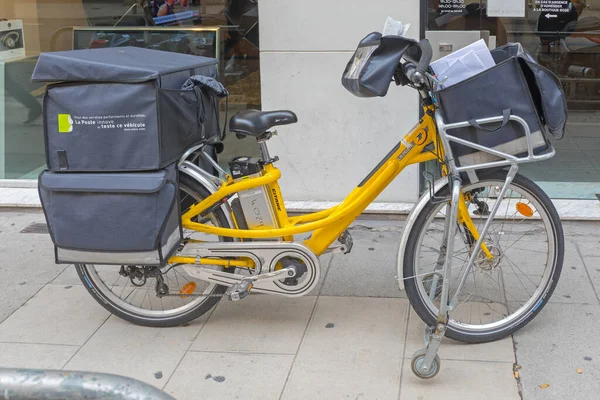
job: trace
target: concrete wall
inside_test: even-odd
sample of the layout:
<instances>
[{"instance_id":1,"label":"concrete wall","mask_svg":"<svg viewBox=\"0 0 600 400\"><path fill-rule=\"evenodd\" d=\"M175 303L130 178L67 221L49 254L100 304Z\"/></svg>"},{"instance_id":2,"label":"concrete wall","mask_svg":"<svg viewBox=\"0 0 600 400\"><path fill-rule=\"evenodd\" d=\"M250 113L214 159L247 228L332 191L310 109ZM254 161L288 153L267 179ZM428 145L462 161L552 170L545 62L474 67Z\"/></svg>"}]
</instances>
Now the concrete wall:
<instances>
[{"instance_id":1,"label":"concrete wall","mask_svg":"<svg viewBox=\"0 0 600 400\"><path fill-rule=\"evenodd\" d=\"M387 15L411 25L408 37L419 38L419 2L412 0L373 0L369 1L317 0L287 1L259 0L261 65L262 109L291 109L297 113L300 123L279 128L279 136L270 140L269 147L272 154L281 157L277 165L282 171L281 187L286 199L310 201L341 201L389 151L418 120L418 95L411 89L392 86L387 97L371 99L356 98L344 89L341 83L341 76L359 41L369 32L382 31ZM411 202L417 199L419 178L417 165L403 172L377 200L384 202Z\"/></svg>"}]
</instances>

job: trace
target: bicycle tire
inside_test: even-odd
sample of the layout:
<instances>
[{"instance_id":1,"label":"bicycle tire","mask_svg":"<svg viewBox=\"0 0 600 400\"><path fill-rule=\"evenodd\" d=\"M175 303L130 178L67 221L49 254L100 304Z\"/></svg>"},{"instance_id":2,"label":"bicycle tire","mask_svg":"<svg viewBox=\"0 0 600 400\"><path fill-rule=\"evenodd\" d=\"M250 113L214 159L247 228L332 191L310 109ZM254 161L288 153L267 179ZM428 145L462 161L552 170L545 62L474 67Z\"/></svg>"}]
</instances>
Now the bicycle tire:
<instances>
[{"instance_id":1,"label":"bicycle tire","mask_svg":"<svg viewBox=\"0 0 600 400\"><path fill-rule=\"evenodd\" d=\"M198 303L195 307L178 314L167 317L151 317L140 312L133 312L130 307L121 306L113 299L114 297L105 292L102 285L98 285L88 270L87 265L81 264L76 264L75 267L80 278L87 290L98 303L111 313L129 322L139 325L153 327L166 327L177 326L191 321L200 317L212 309L220 301L221 297L206 297L203 302ZM210 192L201 184L186 175L180 174L180 187L188 188L192 192L196 194L198 199L203 199L209 196ZM218 208L213 212L215 219L218 223L219 227L230 228L226 217L222 209ZM228 287L221 285L216 285L209 295L223 295ZM234 273L234 268L222 268L224 272ZM234 239L227 237L219 237L223 241L230 242Z\"/></svg>"},{"instance_id":2,"label":"bicycle tire","mask_svg":"<svg viewBox=\"0 0 600 400\"><path fill-rule=\"evenodd\" d=\"M533 306L525 310L520 317L510 324L486 331L475 332L467 330L459 323L454 324L450 320L445 335L452 339L467 343L485 343L502 339L518 331L534 319L542 310L552 295L555 289L561 274L564 257L564 237L562 225L557 212L551 200L543 190L533 182L518 173L511 184L533 196L541 205L549 220L554 237L556 250L554 256L549 279L541 292L533 302ZM437 319L437 314L427 305L422 297L418 287L418 275L415 270L418 241L427 222L433 212L437 209L439 205L429 202L419 214L407 241L407 250L404 257L404 277L412 277L405 280L406 293L412 307L421 319L429 326L435 326ZM487 182L506 180L507 171L494 171L484 177L480 177L482 187ZM449 189L446 185L437 195L441 197L450 195Z\"/></svg>"}]
</instances>

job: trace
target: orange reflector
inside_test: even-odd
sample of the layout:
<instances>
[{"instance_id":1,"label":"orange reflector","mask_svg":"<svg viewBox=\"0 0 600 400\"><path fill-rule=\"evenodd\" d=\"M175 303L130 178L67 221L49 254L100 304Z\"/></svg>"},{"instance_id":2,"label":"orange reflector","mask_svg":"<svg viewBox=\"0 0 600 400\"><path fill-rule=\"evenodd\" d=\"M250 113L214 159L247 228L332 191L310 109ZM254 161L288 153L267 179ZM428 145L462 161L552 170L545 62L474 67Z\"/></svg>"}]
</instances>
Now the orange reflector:
<instances>
[{"instance_id":1,"label":"orange reflector","mask_svg":"<svg viewBox=\"0 0 600 400\"><path fill-rule=\"evenodd\" d=\"M183 295L189 295L193 293L195 291L196 287L196 283L194 282L188 282L187 284L183 286L179 293L183 299L185 296Z\"/></svg>"},{"instance_id":2,"label":"orange reflector","mask_svg":"<svg viewBox=\"0 0 600 400\"><path fill-rule=\"evenodd\" d=\"M533 209L528 205L524 203L520 202L516 204L516 208L519 213L526 217L532 217L534 213Z\"/></svg>"}]
</instances>

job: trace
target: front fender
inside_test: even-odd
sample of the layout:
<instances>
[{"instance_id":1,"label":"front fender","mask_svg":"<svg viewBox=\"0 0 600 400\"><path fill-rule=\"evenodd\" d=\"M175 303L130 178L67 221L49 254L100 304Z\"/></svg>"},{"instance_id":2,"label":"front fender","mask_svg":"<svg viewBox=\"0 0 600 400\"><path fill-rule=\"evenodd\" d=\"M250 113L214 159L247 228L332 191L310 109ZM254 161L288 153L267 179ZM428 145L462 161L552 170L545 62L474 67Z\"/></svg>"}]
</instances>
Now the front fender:
<instances>
[{"instance_id":1,"label":"front fender","mask_svg":"<svg viewBox=\"0 0 600 400\"><path fill-rule=\"evenodd\" d=\"M415 223L418 216L431 199L431 193L428 189L421 197L410 213L405 224L400 242L397 261L397 279L400 291L405 291L403 270L404 268L404 258L409 235L414 226ZM444 177L434 183L434 193L438 194L444 187L448 185L448 178Z\"/></svg>"}]
</instances>

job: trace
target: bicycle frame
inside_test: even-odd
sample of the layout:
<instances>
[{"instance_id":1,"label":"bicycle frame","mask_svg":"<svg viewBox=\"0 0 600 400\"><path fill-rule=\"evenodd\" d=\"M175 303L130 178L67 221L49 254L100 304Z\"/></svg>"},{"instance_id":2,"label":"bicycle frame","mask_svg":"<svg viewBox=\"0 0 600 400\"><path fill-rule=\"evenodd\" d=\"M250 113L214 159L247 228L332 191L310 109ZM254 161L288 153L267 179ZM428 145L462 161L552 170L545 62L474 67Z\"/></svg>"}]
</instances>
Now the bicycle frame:
<instances>
[{"instance_id":1,"label":"bicycle frame","mask_svg":"<svg viewBox=\"0 0 600 400\"><path fill-rule=\"evenodd\" d=\"M318 256L324 253L329 247L347 228L407 166L433 160L444 161L444 148L438 145L445 140L439 140L434 106L425 106L423 118L388 154L354 190L338 205L327 210L295 217L288 216L283 197L277 182L281 175L279 170L271 164L265 165L265 172L263 176L236 183L227 175L226 180L217 191L185 212L182 217L183 228L205 233L228 237L260 239L275 238L292 241L293 235L310 232L313 234L302 243ZM263 185L267 188L279 228L246 230L216 227L191 221L196 217L224 202L232 195L240 191L252 189ZM235 262L211 259L197 259L193 257L175 256L170 262L197 264L217 264L227 266L253 266L248 262L241 260ZM459 220L468 227L476 240L480 238L465 206L459 209ZM483 251L491 258L488 248L483 244ZM433 143L433 151L423 150ZM443 167L444 176L449 172Z\"/></svg>"}]
</instances>

